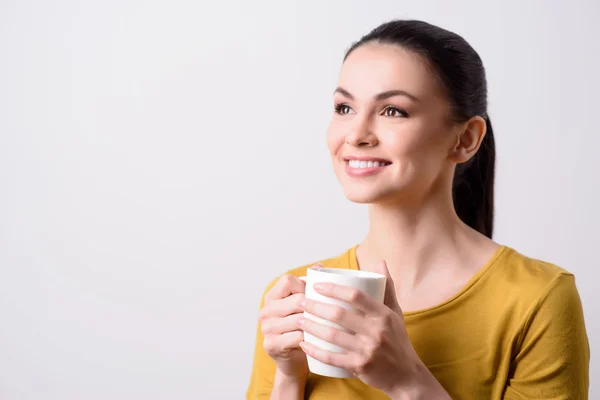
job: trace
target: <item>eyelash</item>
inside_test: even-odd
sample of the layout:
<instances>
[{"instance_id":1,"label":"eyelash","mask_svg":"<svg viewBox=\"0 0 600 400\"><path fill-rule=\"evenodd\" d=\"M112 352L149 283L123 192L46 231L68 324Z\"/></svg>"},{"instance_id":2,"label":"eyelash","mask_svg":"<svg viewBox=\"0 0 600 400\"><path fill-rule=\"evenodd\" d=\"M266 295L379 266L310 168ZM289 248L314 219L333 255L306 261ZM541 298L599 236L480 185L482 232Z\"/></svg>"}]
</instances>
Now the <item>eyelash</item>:
<instances>
[{"instance_id":1,"label":"eyelash","mask_svg":"<svg viewBox=\"0 0 600 400\"><path fill-rule=\"evenodd\" d=\"M395 106L387 105L382 112L382 114L386 112L388 110L393 110L401 114L401 117L405 118L408 117L408 113L402 109L399 108ZM335 112L340 115L348 115L345 113L340 112L346 107L351 108L348 104L344 103L337 103L339 104L335 104L334 109ZM396 118L391 116L390 116L390 118Z\"/></svg>"}]
</instances>

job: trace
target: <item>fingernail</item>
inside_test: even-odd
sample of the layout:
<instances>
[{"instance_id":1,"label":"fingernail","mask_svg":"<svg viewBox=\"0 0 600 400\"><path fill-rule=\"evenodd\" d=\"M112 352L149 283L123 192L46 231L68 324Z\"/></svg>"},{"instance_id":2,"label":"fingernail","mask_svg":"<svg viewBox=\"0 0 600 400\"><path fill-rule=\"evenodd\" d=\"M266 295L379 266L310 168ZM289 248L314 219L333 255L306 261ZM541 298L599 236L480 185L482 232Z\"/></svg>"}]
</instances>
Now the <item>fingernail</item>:
<instances>
[{"instance_id":1,"label":"fingernail","mask_svg":"<svg viewBox=\"0 0 600 400\"><path fill-rule=\"evenodd\" d=\"M306 299L302 299L304 300L301 300L299 304L301 308L303 308L304 309L306 305Z\"/></svg>"},{"instance_id":2,"label":"fingernail","mask_svg":"<svg viewBox=\"0 0 600 400\"><path fill-rule=\"evenodd\" d=\"M303 326L305 321L305 320L306 319L302 318L298 320L298 324L299 326Z\"/></svg>"}]
</instances>

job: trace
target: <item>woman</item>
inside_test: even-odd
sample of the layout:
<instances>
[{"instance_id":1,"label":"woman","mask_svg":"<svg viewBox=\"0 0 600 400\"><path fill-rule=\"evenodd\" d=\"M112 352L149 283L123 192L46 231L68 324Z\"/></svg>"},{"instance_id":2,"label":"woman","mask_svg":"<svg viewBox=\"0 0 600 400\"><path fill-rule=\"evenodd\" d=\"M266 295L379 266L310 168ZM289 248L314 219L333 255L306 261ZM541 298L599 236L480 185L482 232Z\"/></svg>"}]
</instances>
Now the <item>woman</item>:
<instances>
[{"instance_id":1,"label":"woman","mask_svg":"<svg viewBox=\"0 0 600 400\"><path fill-rule=\"evenodd\" d=\"M346 196L353 202L369 204L370 229L364 241L341 255L318 263L323 266L380 272L388 277L385 304L378 304L361 292L330 284L320 289L321 294L351 303L358 312L303 299L304 283L297 277L305 275L308 265L290 271L267 287L261 306L252 377L247 393L247 399L528 399L587 399L589 348L581 304L572 274L552 264L529 258L492 240L495 148L492 127L487 111L487 84L481 58L462 37L422 21L393 21L380 26L353 45L345 56L334 97L334 114L326 136L334 168ZM306 354L326 363L350 370L357 379L337 379L310 374L307 367ZM330 353L302 341L305 331L348 350L344 353ZM352 331L347 333L303 319L303 309Z\"/></svg>"}]
</instances>

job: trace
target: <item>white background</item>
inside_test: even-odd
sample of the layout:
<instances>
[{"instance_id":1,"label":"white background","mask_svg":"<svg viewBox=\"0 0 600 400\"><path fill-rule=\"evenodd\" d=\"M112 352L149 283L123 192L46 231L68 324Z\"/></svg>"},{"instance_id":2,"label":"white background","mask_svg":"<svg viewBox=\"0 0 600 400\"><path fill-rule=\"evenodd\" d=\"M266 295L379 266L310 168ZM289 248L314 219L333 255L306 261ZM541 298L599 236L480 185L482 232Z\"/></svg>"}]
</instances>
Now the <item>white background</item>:
<instances>
[{"instance_id":1,"label":"white background","mask_svg":"<svg viewBox=\"0 0 600 400\"><path fill-rule=\"evenodd\" d=\"M1 0L0 15L0 399L242 399L249 376L260 295L268 282L287 269L337 255L361 240L367 228L366 207L349 203L344 197L332 173L325 144L325 130L332 112L331 96L344 50L378 24L396 18L419 18L462 34L482 56L488 72L491 115L498 147L496 240L528 255L556 263L576 274L592 348L591 376L599 378L600 298L598 294L600 203L598 171L600 67L600 3L593 1L295 1L29 1ZM592 379L591 399L600 396L600 381Z\"/></svg>"}]
</instances>

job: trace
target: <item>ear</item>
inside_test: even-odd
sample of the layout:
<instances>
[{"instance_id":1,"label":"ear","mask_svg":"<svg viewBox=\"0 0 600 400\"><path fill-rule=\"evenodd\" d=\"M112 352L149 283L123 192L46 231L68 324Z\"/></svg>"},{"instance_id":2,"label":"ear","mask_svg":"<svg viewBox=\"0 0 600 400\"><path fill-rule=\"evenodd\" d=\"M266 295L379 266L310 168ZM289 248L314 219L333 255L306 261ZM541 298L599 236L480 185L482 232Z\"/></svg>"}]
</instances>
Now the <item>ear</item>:
<instances>
[{"instance_id":1,"label":"ear","mask_svg":"<svg viewBox=\"0 0 600 400\"><path fill-rule=\"evenodd\" d=\"M450 151L449 155L451 160L457 163L463 163L467 161L476 154L485 136L487 128L485 120L480 116L475 116L466 122L455 127L456 141L453 148Z\"/></svg>"}]
</instances>

